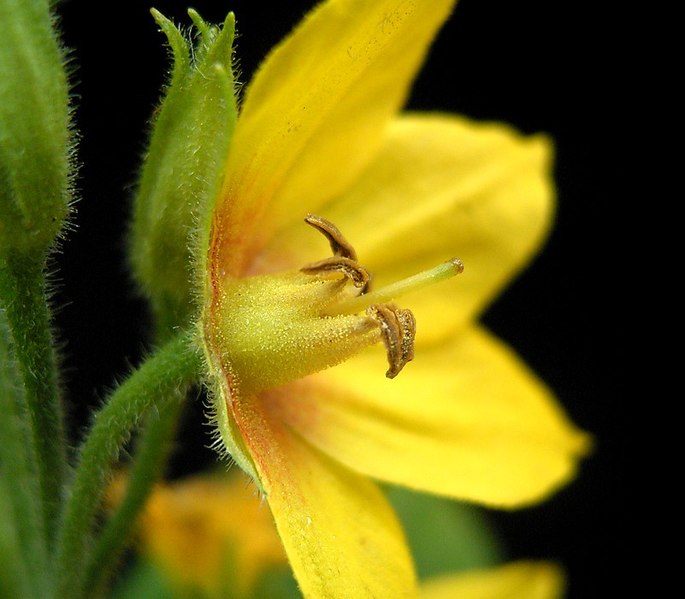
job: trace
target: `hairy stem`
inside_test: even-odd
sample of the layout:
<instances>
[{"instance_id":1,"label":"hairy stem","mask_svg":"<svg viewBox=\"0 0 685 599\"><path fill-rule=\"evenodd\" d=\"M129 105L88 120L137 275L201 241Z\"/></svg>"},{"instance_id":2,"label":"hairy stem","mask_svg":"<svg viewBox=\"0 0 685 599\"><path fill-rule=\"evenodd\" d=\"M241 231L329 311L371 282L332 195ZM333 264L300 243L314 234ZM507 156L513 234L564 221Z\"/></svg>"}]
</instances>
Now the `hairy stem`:
<instances>
[{"instance_id":1,"label":"hairy stem","mask_svg":"<svg viewBox=\"0 0 685 599\"><path fill-rule=\"evenodd\" d=\"M137 517L152 489L155 483L162 477L172 445L187 388L183 386L178 392L178 401L172 401L160 407L159 412L150 413L138 440L132 465L129 472L124 496L98 538L92 555L86 567L85 587L96 596L104 593L110 578L121 556L132 536Z\"/></svg>"},{"instance_id":2,"label":"hairy stem","mask_svg":"<svg viewBox=\"0 0 685 599\"><path fill-rule=\"evenodd\" d=\"M51 328L51 316L47 301L44 261L33 257L12 256L0 262L0 307L4 309L9 334L23 389L22 398L25 403L26 425L29 441L36 459L44 527L50 539L54 534L61 505L63 487L66 476L67 463L63 409L59 392L57 358Z\"/></svg>"},{"instance_id":3,"label":"hairy stem","mask_svg":"<svg viewBox=\"0 0 685 599\"><path fill-rule=\"evenodd\" d=\"M4 311L0 309L0 415L0 515L0 581L0 596L43 597L49 588L49 571L47 553L47 537L43 520L36 459L29 439L23 387L10 338ZM12 581L15 587L12 592L5 588Z\"/></svg>"},{"instance_id":4,"label":"hairy stem","mask_svg":"<svg viewBox=\"0 0 685 599\"><path fill-rule=\"evenodd\" d=\"M69 499L66 505L59 540L57 559L57 571L58 581L56 596L70 599L84 596L85 567L92 538L93 526L122 447L130 438L132 432L151 409L159 409L171 402L178 402L180 390L199 379L201 359L192 335L185 333L172 340L150 357L120 386L113 392L104 406L96 413L92 427L81 448Z\"/></svg>"}]
</instances>

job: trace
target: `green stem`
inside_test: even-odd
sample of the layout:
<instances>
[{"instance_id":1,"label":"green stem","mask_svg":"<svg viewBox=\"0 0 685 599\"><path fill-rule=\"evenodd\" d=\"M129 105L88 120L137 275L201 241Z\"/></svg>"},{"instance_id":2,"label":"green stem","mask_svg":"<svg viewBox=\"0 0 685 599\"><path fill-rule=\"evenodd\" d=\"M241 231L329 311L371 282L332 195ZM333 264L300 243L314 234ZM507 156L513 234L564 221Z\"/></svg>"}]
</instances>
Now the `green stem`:
<instances>
[{"instance_id":1,"label":"green stem","mask_svg":"<svg viewBox=\"0 0 685 599\"><path fill-rule=\"evenodd\" d=\"M47 302L44 260L31 257L21 257L14 255L0 262L0 307L4 308L11 341L22 382L26 407L28 435L37 461L38 476L44 524L49 539L53 537L60 509L67 464L63 410L58 389L57 357L51 330L51 316Z\"/></svg>"},{"instance_id":2,"label":"green stem","mask_svg":"<svg viewBox=\"0 0 685 599\"><path fill-rule=\"evenodd\" d=\"M49 587L49 572L47 554L47 537L42 517L36 459L31 445L28 441L27 418L21 378L12 347L4 311L0 309L0 415L0 515L0 560L0 581L13 581L17 586L21 585L24 589L14 595L2 593L4 584L0 584L0 596L44 597Z\"/></svg>"},{"instance_id":3,"label":"green stem","mask_svg":"<svg viewBox=\"0 0 685 599\"><path fill-rule=\"evenodd\" d=\"M69 599L82 597L84 592L85 565L94 523L113 471L121 450L140 421L151 409L163 407L172 398L176 402L180 390L198 379L200 374L201 359L192 335L184 333L168 343L151 357L120 386L96 415L91 429L81 449L70 496L67 503L60 533L57 557L58 583L55 596Z\"/></svg>"},{"instance_id":4,"label":"green stem","mask_svg":"<svg viewBox=\"0 0 685 599\"><path fill-rule=\"evenodd\" d=\"M85 586L95 597L103 594L120 557L132 536L137 517L151 491L154 484L162 477L171 448L187 389L184 387L179 393L179 401L172 401L161 407L158 413L154 412L149 414L148 419L137 443L133 464L128 475L125 495L96 541L96 546L86 567Z\"/></svg>"}]
</instances>

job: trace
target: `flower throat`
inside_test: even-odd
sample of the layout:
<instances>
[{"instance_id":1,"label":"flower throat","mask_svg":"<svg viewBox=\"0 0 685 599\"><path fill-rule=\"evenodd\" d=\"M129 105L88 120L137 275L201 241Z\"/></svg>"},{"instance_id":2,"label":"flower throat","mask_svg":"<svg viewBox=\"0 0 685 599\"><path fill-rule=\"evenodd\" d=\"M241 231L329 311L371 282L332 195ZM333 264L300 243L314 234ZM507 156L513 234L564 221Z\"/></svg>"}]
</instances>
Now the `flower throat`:
<instances>
[{"instance_id":1,"label":"flower throat","mask_svg":"<svg viewBox=\"0 0 685 599\"><path fill-rule=\"evenodd\" d=\"M334 255L305 265L301 270L223 280L216 313L217 319L213 345L224 368L230 373L233 393L248 394L275 387L338 364L370 345L381 342L385 345L389 366L385 376L392 379L413 359L416 322L411 310L397 307L392 301L399 296L453 276L464 271L460 260L453 259L428 270L376 290L372 289L372 274L358 262L356 251L334 224L320 216L308 215L304 220L328 239Z\"/></svg>"}]
</instances>

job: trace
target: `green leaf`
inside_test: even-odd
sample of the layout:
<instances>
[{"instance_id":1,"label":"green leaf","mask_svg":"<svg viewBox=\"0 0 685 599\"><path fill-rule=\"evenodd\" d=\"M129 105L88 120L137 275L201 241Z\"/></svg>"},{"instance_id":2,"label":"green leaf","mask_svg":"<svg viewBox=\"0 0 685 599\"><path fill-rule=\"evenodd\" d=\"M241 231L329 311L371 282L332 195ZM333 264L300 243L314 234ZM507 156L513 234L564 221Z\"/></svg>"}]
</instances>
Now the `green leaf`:
<instances>
[{"instance_id":1,"label":"green leaf","mask_svg":"<svg viewBox=\"0 0 685 599\"><path fill-rule=\"evenodd\" d=\"M167 581L161 571L152 562L140 560L136 562L121 578L111 594L112 599L128 599L133 598L156 599L176 599Z\"/></svg>"},{"instance_id":2,"label":"green leaf","mask_svg":"<svg viewBox=\"0 0 685 599\"><path fill-rule=\"evenodd\" d=\"M268 597L270 599L301 599L302 595L298 587L291 570L286 566L270 569L262 574L259 579L255 588L250 596L251 599L259 599Z\"/></svg>"},{"instance_id":3,"label":"green leaf","mask_svg":"<svg viewBox=\"0 0 685 599\"><path fill-rule=\"evenodd\" d=\"M496 565L502 561L502 549L495 533L486 519L485 512L477 507L399 488L393 487L388 489L388 496L402 522L417 569L420 580L440 574Z\"/></svg>"}]
</instances>

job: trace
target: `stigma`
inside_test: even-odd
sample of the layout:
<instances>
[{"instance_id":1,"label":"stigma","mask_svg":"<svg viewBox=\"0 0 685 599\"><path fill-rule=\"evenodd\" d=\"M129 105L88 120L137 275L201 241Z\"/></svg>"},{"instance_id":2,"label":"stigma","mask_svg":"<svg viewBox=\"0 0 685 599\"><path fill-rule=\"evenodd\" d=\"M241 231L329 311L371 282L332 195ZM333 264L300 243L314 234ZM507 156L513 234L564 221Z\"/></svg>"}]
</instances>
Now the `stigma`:
<instances>
[{"instance_id":1,"label":"stigma","mask_svg":"<svg viewBox=\"0 0 685 599\"><path fill-rule=\"evenodd\" d=\"M388 361L387 378L395 378L413 358L416 332L416 320L411 310L397 306L394 301L404 294L451 277L464 271L460 260L452 259L435 267L378 289L373 289L373 275L359 262L356 251L334 224L320 216L308 215L304 221L328 239L333 255L304 265L297 271L260 275L222 281L213 328L214 347L223 366L230 374L234 390L243 393L252 393L276 387L328 368L348 359L366 347L380 343L384 345Z\"/></svg>"}]
</instances>

